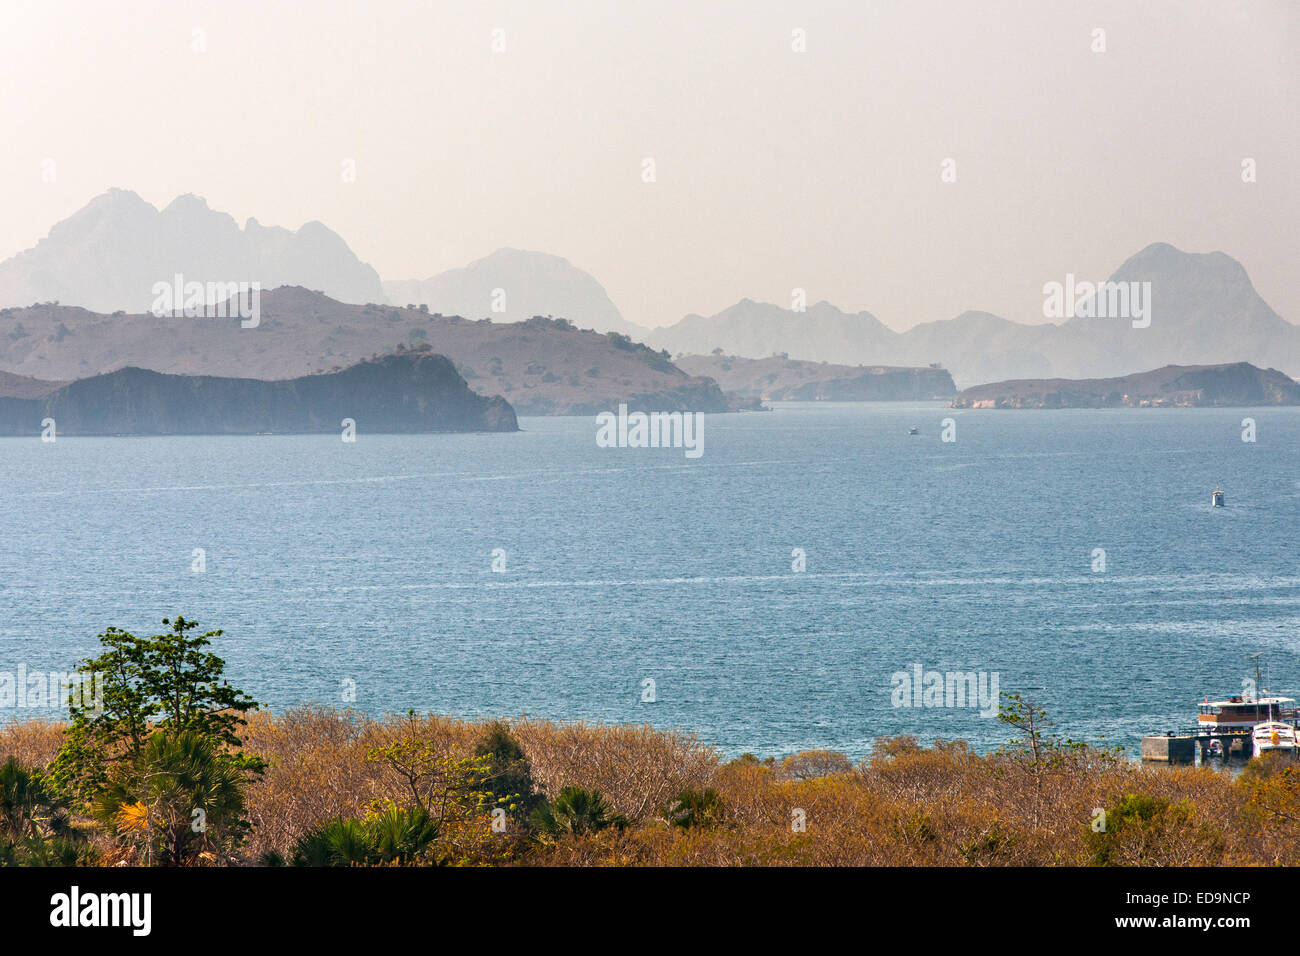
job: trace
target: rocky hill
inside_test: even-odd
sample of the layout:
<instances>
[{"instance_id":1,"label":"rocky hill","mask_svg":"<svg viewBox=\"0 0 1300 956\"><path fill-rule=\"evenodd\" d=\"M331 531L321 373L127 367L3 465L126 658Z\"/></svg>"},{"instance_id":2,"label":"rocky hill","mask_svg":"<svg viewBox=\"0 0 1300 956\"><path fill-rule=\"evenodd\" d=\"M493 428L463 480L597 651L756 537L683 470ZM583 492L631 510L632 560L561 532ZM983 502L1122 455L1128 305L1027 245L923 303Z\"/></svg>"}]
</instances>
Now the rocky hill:
<instances>
[{"instance_id":1,"label":"rocky hill","mask_svg":"<svg viewBox=\"0 0 1300 956\"><path fill-rule=\"evenodd\" d=\"M566 321L536 318L523 322L474 321L412 309L343 303L299 286L261 292L257 326L243 329L238 318L190 318L141 314L106 315L72 307L48 304L0 311L0 370L40 379L68 381L131 366L169 373L283 379L342 368L372 356L422 344L450 358L471 387L482 394L502 394L522 414L594 414L622 403L645 410L724 412L729 404L715 382L686 374L663 355L618 334L579 330Z\"/></svg>"},{"instance_id":2,"label":"rocky hill","mask_svg":"<svg viewBox=\"0 0 1300 956\"><path fill-rule=\"evenodd\" d=\"M959 408L1089 408L1112 407L1240 407L1274 405L1300 405L1300 384L1275 369L1260 369L1247 363L1207 366L1167 366L1161 369L1114 378L1082 380L1051 379L1010 381L982 385L962 391L950 404Z\"/></svg>"},{"instance_id":3,"label":"rocky hill","mask_svg":"<svg viewBox=\"0 0 1300 956\"><path fill-rule=\"evenodd\" d=\"M0 398L16 398L20 399L37 398L42 398L68 383L62 382L53 382L17 375L7 372L0 371Z\"/></svg>"},{"instance_id":4,"label":"rocky hill","mask_svg":"<svg viewBox=\"0 0 1300 956\"><path fill-rule=\"evenodd\" d=\"M134 367L71 382L39 397L0 397L0 435L41 435L43 419L55 419L57 435L175 435L190 434L341 433L343 419L353 419L358 433L517 431L516 415L505 399L474 394L448 359L432 352L407 352L365 361L338 372L277 381L164 374Z\"/></svg>"}]
</instances>

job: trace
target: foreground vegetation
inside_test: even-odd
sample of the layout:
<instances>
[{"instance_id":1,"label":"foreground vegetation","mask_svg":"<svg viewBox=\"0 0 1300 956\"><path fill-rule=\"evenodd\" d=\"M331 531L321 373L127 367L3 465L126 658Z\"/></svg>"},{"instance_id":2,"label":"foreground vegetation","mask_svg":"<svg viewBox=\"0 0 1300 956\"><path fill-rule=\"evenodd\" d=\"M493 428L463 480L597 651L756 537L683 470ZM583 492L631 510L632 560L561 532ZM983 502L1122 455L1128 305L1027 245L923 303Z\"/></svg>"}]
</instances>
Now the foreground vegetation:
<instances>
[{"instance_id":1,"label":"foreground vegetation","mask_svg":"<svg viewBox=\"0 0 1300 956\"><path fill-rule=\"evenodd\" d=\"M30 722L0 727L0 865L830 865L1294 865L1300 862L1300 774L1276 760L1254 760L1238 778L1202 767L1143 769L1118 755L1057 737L1042 711L1012 695L1002 703L1009 741L999 752L979 756L959 741L922 748L911 738L880 739L871 757L857 764L832 751L805 752L779 760L746 756L729 762L688 734L637 727L522 720L480 723L412 714L374 719L349 711L304 706L273 717L221 679L222 661L206 649L219 630L197 637L194 623L176 617L166 633L143 639L111 629L100 637L106 651L82 669L108 678L101 712L72 710L68 723Z\"/></svg>"}]
</instances>

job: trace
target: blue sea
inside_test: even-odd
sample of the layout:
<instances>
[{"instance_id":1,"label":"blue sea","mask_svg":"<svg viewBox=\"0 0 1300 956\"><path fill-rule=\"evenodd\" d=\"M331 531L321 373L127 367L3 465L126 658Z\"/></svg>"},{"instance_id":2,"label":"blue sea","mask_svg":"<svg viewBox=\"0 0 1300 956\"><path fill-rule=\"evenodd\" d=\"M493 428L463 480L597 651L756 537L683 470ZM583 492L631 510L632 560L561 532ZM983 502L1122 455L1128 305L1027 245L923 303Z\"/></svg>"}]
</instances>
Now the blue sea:
<instances>
[{"instance_id":1,"label":"blue sea","mask_svg":"<svg viewBox=\"0 0 1300 956\"><path fill-rule=\"evenodd\" d=\"M97 650L97 635L109 625L149 634L177 612L226 633L215 642L231 680L277 712L302 701L355 707L370 713L426 711L465 716L519 716L643 723L689 730L728 754L777 755L823 747L862 757L882 734L966 740L982 751L1006 742L1007 728L970 707L894 707L895 673L927 670L996 673L1001 691L1029 693L1070 737L1137 748L1139 736L1192 725L1201 698L1240 692L1260 651L1269 689L1300 698L1300 409L953 411L937 403L790 403L766 413L705 416L703 457L688 460L681 449L597 448L594 418L522 418L520 434L389 436L360 432L352 445L335 436L0 439L0 671L66 670ZM1256 419L1257 442L1242 442L1244 417ZM952 417L956 441L941 441L942 419ZM1215 486L1225 490L1227 507L1210 507ZM12 707L0 720L39 713Z\"/></svg>"}]
</instances>

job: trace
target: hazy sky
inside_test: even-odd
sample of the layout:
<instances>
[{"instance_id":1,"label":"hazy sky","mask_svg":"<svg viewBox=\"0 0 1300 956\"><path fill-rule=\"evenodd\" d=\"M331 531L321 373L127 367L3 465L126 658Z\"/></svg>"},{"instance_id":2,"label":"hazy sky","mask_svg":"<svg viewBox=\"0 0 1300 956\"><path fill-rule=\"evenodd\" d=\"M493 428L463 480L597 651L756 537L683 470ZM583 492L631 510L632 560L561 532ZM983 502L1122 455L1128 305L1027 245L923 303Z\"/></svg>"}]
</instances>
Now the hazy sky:
<instances>
[{"instance_id":1,"label":"hazy sky","mask_svg":"<svg viewBox=\"0 0 1300 956\"><path fill-rule=\"evenodd\" d=\"M848 310L868 309L897 329L979 308L1022 321L1042 321L1042 284L1070 273L1100 279L1144 245L1161 239L1189 251L1223 250L1243 262L1264 298L1284 317L1300 323L1300 2L1270 2L798 2L710 0L455 2L245 2L0 0L0 259L33 245L51 226L112 185L132 189L159 207L190 191L237 218L295 228L315 218L333 228L386 279L423 278L507 246L557 253L595 275L628 319L652 327L693 312L711 314L746 296L788 305L793 286ZM1243 184L1240 164L1255 159L1258 182ZM955 159L957 182L941 183L941 162ZM642 182L643 159L654 158L658 182ZM792 30L806 30L806 53L792 50ZM1105 30L1105 53L1092 52L1094 28ZM343 161L355 160L356 182L343 182ZM55 182L40 177L46 159L55 161ZM492 51L496 29L504 30L505 52Z\"/></svg>"}]
</instances>

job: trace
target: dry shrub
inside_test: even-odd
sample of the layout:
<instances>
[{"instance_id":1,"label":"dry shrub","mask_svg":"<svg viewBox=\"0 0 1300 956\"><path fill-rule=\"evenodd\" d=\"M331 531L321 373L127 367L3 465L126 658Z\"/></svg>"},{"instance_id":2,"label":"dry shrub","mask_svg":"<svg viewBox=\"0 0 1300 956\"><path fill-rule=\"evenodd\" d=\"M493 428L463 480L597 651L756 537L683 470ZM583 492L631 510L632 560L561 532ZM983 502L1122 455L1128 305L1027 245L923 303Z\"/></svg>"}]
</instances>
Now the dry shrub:
<instances>
[{"instance_id":1,"label":"dry shrub","mask_svg":"<svg viewBox=\"0 0 1300 956\"><path fill-rule=\"evenodd\" d=\"M471 754L477 740L483 732L484 725L436 715L407 714L398 716L391 715L381 720L368 722L364 734L367 745L371 747L381 747L390 745L400 739L415 739L428 742L435 751L447 757L465 757Z\"/></svg>"},{"instance_id":2,"label":"dry shrub","mask_svg":"<svg viewBox=\"0 0 1300 956\"><path fill-rule=\"evenodd\" d=\"M363 738L370 721L354 712L310 706L292 709L275 718L261 711L252 715L243 734L245 750L268 759L269 769L250 786L246 803L253 829L248 851L254 857L271 850L286 854L297 839L321 822L337 816L359 816L371 802L384 796L383 769L366 759L367 745Z\"/></svg>"},{"instance_id":3,"label":"dry shrub","mask_svg":"<svg viewBox=\"0 0 1300 956\"><path fill-rule=\"evenodd\" d=\"M25 766L40 769L46 768L53 759L63 742L63 734L66 724L59 721L37 719L23 722L11 722L0 725L0 763L12 756Z\"/></svg>"},{"instance_id":4,"label":"dry shrub","mask_svg":"<svg viewBox=\"0 0 1300 956\"><path fill-rule=\"evenodd\" d=\"M304 706L275 717L262 713L254 714L243 734L246 751L266 757L271 767L250 789L248 804L255 832L249 848L254 857L270 849L286 854L295 840L320 823L333 817L359 815L375 801L410 802L409 784L384 763L366 759L369 751L408 737L431 743L431 749L450 757L469 756L486 725L432 715L391 716L377 721L352 712ZM536 787L551 797L571 782L603 791L617 811L637 821L655 813L683 789L707 784L718 758L692 736L642 727L624 727L523 720L509 725L530 760Z\"/></svg>"},{"instance_id":5,"label":"dry shrub","mask_svg":"<svg viewBox=\"0 0 1300 956\"><path fill-rule=\"evenodd\" d=\"M773 768L756 762L737 760L721 766L714 774L712 785L721 797L731 820L738 825L749 826L764 823L780 825L788 816L779 812L768 798L776 774Z\"/></svg>"},{"instance_id":6,"label":"dry shrub","mask_svg":"<svg viewBox=\"0 0 1300 956\"><path fill-rule=\"evenodd\" d=\"M582 722L559 725L545 721L522 720L512 724L512 731L531 761L533 779L540 790L553 798L564 786L577 785L603 792L617 812L637 822L656 814L684 789L707 787L718 762L717 753L689 733L656 730L648 726L621 726L595 725Z\"/></svg>"},{"instance_id":7,"label":"dry shrub","mask_svg":"<svg viewBox=\"0 0 1300 956\"><path fill-rule=\"evenodd\" d=\"M845 773L853 773L854 765L844 754L828 750L812 750L798 753L784 758L778 769L779 776L783 779L805 780Z\"/></svg>"},{"instance_id":8,"label":"dry shrub","mask_svg":"<svg viewBox=\"0 0 1300 956\"><path fill-rule=\"evenodd\" d=\"M747 758L720 765L716 752L689 734L640 726L613 726L520 719L508 724L531 762L535 786L550 797L569 784L602 791L617 812L633 820L632 826L551 840L531 847L521 839L504 855L482 821L471 821L472 837L458 858L464 862L522 861L542 865L944 865L995 866L1088 865L1102 858L1119 865L1300 865L1300 772L1271 760L1252 763L1239 779L1209 768L1139 766L1096 751L1071 751L1041 768L1013 752L979 756L961 742L939 742L926 750L907 737L880 741L871 758L854 768L841 754L812 750L776 763ZM411 803L410 784L383 760L368 759L369 751L406 739L419 741L430 760L468 758L488 725L436 716L392 716L376 719L323 707L300 707L276 716L255 712L243 733L246 749L267 759L270 768L250 785L246 807L254 827L247 850L250 860L271 849L287 855L297 839L327 818L361 816L377 802ZM60 744L62 725L37 721L0 727L0 759L12 753L29 765L46 766ZM715 789L726 810L721 823L685 828L667 825L658 814L683 790ZM1112 815L1129 795L1175 809L1120 826L1104 844L1089 828L1097 807Z\"/></svg>"},{"instance_id":9,"label":"dry shrub","mask_svg":"<svg viewBox=\"0 0 1300 956\"><path fill-rule=\"evenodd\" d=\"M1024 770L1006 755L976 756L962 744L943 744L930 751L903 745L878 754L855 774L838 773L814 779L782 780L777 772L754 762L737 761L718 768L713 783L728 806L727 825L706 830L677 831L660 826L639 828L617 836L583 837L558 846L543 862L606 865L623 862L669 865L836 865L925 866L1082 865L1095 859L1090 826L1094 807L1113 807L1131 791L1160 796L1184 808L1143 832L1124 832L1112 857L1116 863L1147 865L1209 865L1260 860L1249 844L1260 840L1242 822L1242 798L1229 777L1216 771L1185 768L1146 769L1095 754L1078 754L1043 773L1041 790L1027 786Z\"/></svg>"},{"instance_id":10,"label":"dry shrub","mask_svg":"<svg viewBox=\"0 0 1300 956\"><path fill-rule=\"evenodd\" d=\"M1231 848L1236 863L1257 861L1273 865L1300 865L1300 772L1284 755L1273 755L1265 759L1251 762L1236 782L1236 789L1245 802L1238 827L1231 829L1228 836L1238 838L1238 843Z\"/></svg>"}]
</instances>

